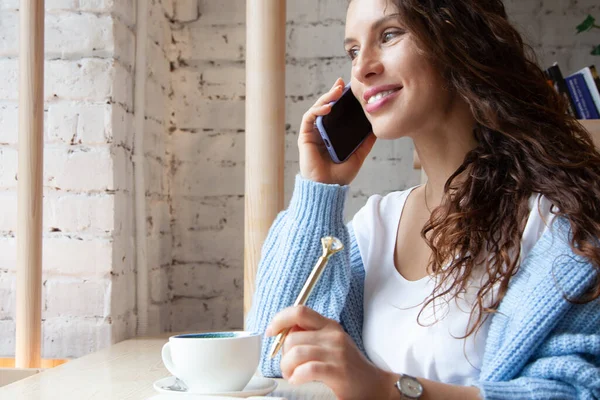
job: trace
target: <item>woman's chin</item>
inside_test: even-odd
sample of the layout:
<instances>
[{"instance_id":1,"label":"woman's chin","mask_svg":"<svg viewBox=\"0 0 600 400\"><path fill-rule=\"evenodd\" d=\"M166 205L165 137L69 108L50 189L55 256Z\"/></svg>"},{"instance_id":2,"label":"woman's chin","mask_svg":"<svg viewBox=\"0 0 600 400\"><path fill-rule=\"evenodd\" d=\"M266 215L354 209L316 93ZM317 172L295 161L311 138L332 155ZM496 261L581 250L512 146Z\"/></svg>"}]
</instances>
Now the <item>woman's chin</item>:
<instances>
[{"instance_id":1,"label":"woman's chin","mask_svg":"<svg viewBox=\"0 0 600 400\"><path fill-rule=\"evenodd\" d=\"M375 137L379 140L392 140L401 138L407 136L400 131L397 129L392 130L390 129L377 129L375 126L373 129L373 133Z\"/></svg>"}]
</instances>

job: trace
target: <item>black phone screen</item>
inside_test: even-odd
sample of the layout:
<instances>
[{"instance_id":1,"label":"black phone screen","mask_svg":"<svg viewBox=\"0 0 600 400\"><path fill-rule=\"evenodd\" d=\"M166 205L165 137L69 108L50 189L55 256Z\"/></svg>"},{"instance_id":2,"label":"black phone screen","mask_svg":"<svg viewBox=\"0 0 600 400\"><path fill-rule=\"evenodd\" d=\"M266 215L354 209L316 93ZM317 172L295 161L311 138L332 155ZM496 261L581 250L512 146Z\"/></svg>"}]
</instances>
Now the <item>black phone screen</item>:
<instances>
[{"instance_id":1,"label":"black phone screen","mask_svg":"<svg viewBox=\"0 0 600 400\"><path fill-rule=\"evenodd\" d=\"M360 144L372 131L372 127L365 114L358 100L356 99L351 90L347 90L344 94L333 106L329 114L324 116L322 122L330 142L340 161L346 160Z\"/></svg>"}]
</instances>

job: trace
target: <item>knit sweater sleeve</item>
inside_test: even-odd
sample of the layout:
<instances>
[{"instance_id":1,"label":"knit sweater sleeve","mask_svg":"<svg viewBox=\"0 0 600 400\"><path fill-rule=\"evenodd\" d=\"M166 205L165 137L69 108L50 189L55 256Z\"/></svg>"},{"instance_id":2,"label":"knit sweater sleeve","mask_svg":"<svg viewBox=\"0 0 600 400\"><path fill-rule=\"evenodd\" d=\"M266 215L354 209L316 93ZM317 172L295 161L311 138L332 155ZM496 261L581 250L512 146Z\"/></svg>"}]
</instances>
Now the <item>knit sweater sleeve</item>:
<instances>
[{"instance_id":1,"label":"knit sweater sleeve","mask_svg":"<svg viewBox=\"0 0 600 400\"><path fill-rule=\"evenodd\" d=\"M297 176L294 191L288 209L278 215L271 228L263 246L256 278L256 287L251 308L246 320L246 329L263 333L275 314L281 310L292 305L316 262L322 254L321 237L333 235L344 243L344 249L330 258L326 268L308 300L307 305L321 314L340 323L352 337L363 352L361 336L362 326L362 301L364 270L351 225L346 226L343 219L343 213L347 186L329 185L309 181ZM280 364L281 352L271 360L269 353L274 338L263 338L260 370L264 376L276 377L281 376Z\"/></svg>"},{"instance_id":2,"label":"knit sweater sleeve","mask_svg":"<svg viewBox=\"0 0 600 400\"><path fill-rule=\"evenodd\" d=\"M582 305L573 305L553 331L544 341L528 363L518 375L512 379L505 381L481 381L477 385L480 389L482 398L490 400L511 399L518 399L563 400L574 399L585 400L600 399L600 322L599 313L600 301L595 301Z\"/></svg>"},{"instance_id":3,"label":"knit sweater sleeve","mask_svg":"<svg viewBox=\"0 0 600 400\"><path fill-rule=\"evenodd\" d=\"M580 299L595 283L598 275L592 263L572 251L570 247L571 236L570 225L565 219L559 218L551 229L539 241L521 267L522 271L511 280L511 285L494 318L497 323L489 330L488 338L490 362L485 363L478 384L483 398L492 400L501 399L600 399L600 298L583 304L572 302L567 299Z\"/></svg>"}]
</instances>

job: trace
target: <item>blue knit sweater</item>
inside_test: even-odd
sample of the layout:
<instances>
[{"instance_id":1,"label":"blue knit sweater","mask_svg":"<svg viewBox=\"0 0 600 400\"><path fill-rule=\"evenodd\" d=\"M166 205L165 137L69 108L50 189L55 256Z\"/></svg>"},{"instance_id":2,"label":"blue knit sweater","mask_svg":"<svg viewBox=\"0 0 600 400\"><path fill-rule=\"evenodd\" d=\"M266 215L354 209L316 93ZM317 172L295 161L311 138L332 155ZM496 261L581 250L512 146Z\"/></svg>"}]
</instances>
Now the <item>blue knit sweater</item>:
<instances>
[{"instance_id":1,"label":"blue knit sweater","mask_svg":"<svg viewBox=\"0 0 600 400\"><path fill-rule=\"evenodd\" d=\"M576 297L590 287L596 274L591 264L573 253L568 244L569 226L565 220L557 219L553 225L537 242L511 281L507 292L491 321L478 384L483 399L600 399L600 300L581 305L571 304L564 297ZM262 332L278 311L292 304L322 251L320 238L329 235L337 236L345 245L345 249L331 258L307 305L327 317L339 322L364 353L362 341L364 269L351 224L345 225L342 215L348 186L328 185L305 180L298 176L289 208L278 215L265 242L256 279L257 287L247 321L247 329ZM280 365L281 353L271 360L268 354L273 338L265 338L262 350L261 371L266 376L281 376Z\"/></svg>"}]
</instances>

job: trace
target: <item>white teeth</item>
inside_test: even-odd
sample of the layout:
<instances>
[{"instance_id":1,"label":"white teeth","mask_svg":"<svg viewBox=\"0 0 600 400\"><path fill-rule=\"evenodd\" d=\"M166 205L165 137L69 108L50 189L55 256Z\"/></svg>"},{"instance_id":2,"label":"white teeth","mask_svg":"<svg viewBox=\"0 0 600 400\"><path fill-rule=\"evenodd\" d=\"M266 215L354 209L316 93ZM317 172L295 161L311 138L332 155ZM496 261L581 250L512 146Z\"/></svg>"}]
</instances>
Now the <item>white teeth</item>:
<instances>
[{"instance_id":1,"label":"white teeth","mask_svg":"<svg viewBox=\"0 0 600 400\"><path fill-rule=\"evenodd\" d=\"M393 90L389 90L380 92L369 98L367 103L369 104L373 103L390 94L398 90L399 89L391 89Z\"/></svg>"}]
</instances>

